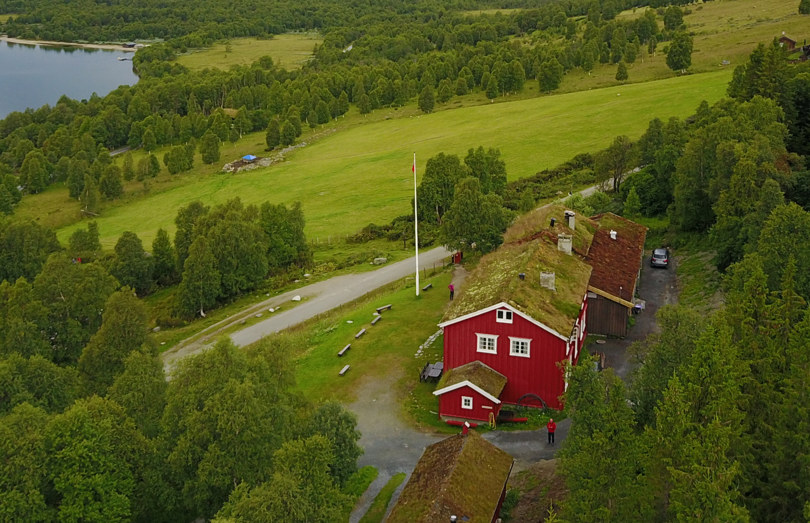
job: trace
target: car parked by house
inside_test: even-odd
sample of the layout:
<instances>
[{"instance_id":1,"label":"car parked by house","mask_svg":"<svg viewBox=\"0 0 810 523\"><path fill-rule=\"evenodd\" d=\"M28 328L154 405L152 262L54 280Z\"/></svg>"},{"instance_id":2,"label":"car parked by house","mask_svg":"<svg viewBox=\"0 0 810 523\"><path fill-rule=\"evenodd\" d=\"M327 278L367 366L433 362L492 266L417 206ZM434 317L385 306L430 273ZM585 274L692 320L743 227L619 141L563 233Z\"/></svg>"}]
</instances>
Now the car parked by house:
<instances>
[{"instance_id":1,"label":"car parked by house","mask_svg":"<svg viewBox=\"0 0 810 523\"><path fill-rule=\"evenodd\" d=\"M667 268L669 263L670 253L667 248L657 248L653 250L652 255L650 259L650 266L654 268L656 267Z\"/></svg>"}]
</instances>

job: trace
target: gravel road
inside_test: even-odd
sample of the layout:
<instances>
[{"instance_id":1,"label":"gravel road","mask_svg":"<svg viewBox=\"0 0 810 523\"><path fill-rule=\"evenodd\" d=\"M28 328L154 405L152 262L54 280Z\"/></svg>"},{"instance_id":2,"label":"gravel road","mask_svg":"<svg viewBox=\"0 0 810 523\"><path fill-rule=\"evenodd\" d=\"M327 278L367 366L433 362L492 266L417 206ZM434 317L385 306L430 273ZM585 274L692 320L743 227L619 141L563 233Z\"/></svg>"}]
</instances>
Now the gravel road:
<instances>
[{"instance_id":1,"label":"gravel road","mask_svg":"<svg viewBox=\"0 0 810 523\"><path fill-rule=\"evenodd\" d=\"M297 295L301 297L302 301L289 309L285 308L262 321L231 334L231 340L238 346L248 345L264 337L301 323L323 313L350 302L378 288L413 274L415 269L415 259L412 257L369 272L339 276L303 287L268 299L254 306L249 310L262 311L266 314L268 308L276 308L285 304L289 306L293 297ZM193 342L182 342L162 354L165 371L169 374L175 363L180 359L203 351L216 341L217 328L211 333ZM450 252L442 246L419 254L420 269L431 269L449 260ZM245 316L240 314L239 319L225 320L219 324L224 328Z\"/></svg>"}]
</instances>

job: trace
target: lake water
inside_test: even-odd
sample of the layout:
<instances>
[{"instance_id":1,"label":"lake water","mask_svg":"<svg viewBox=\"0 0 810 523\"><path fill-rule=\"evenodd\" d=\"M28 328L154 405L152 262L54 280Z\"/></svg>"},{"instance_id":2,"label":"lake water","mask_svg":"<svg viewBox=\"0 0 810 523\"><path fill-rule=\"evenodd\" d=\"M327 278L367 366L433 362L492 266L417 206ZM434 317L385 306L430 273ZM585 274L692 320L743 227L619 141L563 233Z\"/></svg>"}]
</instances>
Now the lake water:
<instances>
[{"instance_id":1,"label":"lake water","mask_svg":"<svg viewBox=\"0 0 810 523\"><path fill-rule=\"evenodd\" d=\"M120 85L133 85L138 79L132 70L132 61L118 61L119 55L132 59L133 53L124 53L120 51L13 44L5 41L0 41L0 119L14 111L22 111L28 107L37 108L47 104L54 105L63 94L76 100L88 99L94 92L103 97Z\"/></svg>"}]
</instances>

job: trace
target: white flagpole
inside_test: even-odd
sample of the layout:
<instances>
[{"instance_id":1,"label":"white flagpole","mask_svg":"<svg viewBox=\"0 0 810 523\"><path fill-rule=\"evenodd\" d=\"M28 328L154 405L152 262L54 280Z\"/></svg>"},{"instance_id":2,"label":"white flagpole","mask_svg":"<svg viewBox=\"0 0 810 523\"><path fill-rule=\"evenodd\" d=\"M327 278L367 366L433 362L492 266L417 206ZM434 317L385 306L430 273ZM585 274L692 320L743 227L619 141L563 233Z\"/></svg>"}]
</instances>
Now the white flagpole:
<instances>
[{"instance_id":1,"label":"white flagpole","mask_svg":"<svg viewBox=\"0 0 810 523\"><path fill-rule=\"evenodd\" d=\"M413 160L414 188L414 213L415 241L416 287L416 296L418 297L420 292L419 269L419 259L418 236L418 223L417 200L417 186L416 165L415 152L414 155Z\"/></svg>"}]
</instances>

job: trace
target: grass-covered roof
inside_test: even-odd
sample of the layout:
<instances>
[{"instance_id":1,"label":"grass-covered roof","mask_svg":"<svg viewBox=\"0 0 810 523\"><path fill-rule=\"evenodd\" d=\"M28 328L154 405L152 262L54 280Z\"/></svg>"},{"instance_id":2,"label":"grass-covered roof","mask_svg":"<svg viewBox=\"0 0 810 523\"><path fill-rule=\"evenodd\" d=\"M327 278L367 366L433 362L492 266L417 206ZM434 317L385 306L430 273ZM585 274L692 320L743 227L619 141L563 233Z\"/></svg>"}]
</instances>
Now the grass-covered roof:
<instances>
[{"instance_id":1,"label":"grass-covered roof","mask_svg":"<svg viewBox=\"0 0 810 523\"><path fill-rule=\"evenodd\" d=\"M458 434L427 447L400 496L387 521L392 523L437 522L449 521L451 515L457 515L458 521L481 522L490 522L497 508L500 497L512 467L513 457L496 447L473 431L466 435Z\"/></svg>"},{"instance_id":2,"label":"grass-covered roof","mask_svg":"<svg viewBox=\"0 0 810 523\"><path fill-rule=\"evenodd\" d=\"M498 398L503 390L507 382L507 378L503 375L481 362L476 360L461 366L451 369L445 373L437 385L437 391L465 381L471 382L492 396Z\"/></svg>"},{"instance_id":3,"label":"grass-covered roof","mask_svg":"<svg viewBox=\"0 0 810 523\"><path fill-rule=\"evenodd\" d=\"M600 226L593 238L592 246L586 259L593 269L590 281L591 286L613 296L617 297L628 302L632 302L638 275L641 265L647 228L641 225L612 213L605 213L592 217ZM616 231L616 240L610 238L610 230Z\"/></svg>"},{"instance_id":4,"label":"grass-covered roof","mask_svg":"<svg viewBox=\"0 0 810 523\"><path fill-rule=\"evenodd\" d=\"M589 282L591 267L582 260L587 254L597 226L592 220L579 215L575 217L576 223L573 231L565 224L564 215L565 208L559 205L551 205L536 210L521 217L506 231L503 244L498 250L483 257L476 268L467 279L463 291L447 311L444 322L504 301L566 337L571 333ZM557 249L557 234L572 234L574 254L569 255ZM546 289L540 285L540 272L555 272L555 290ZM552 228L550 222L553 216L556 223ZM520 272L525 274L524 281L519 278Z\"/></svg>"}]
</instances>

